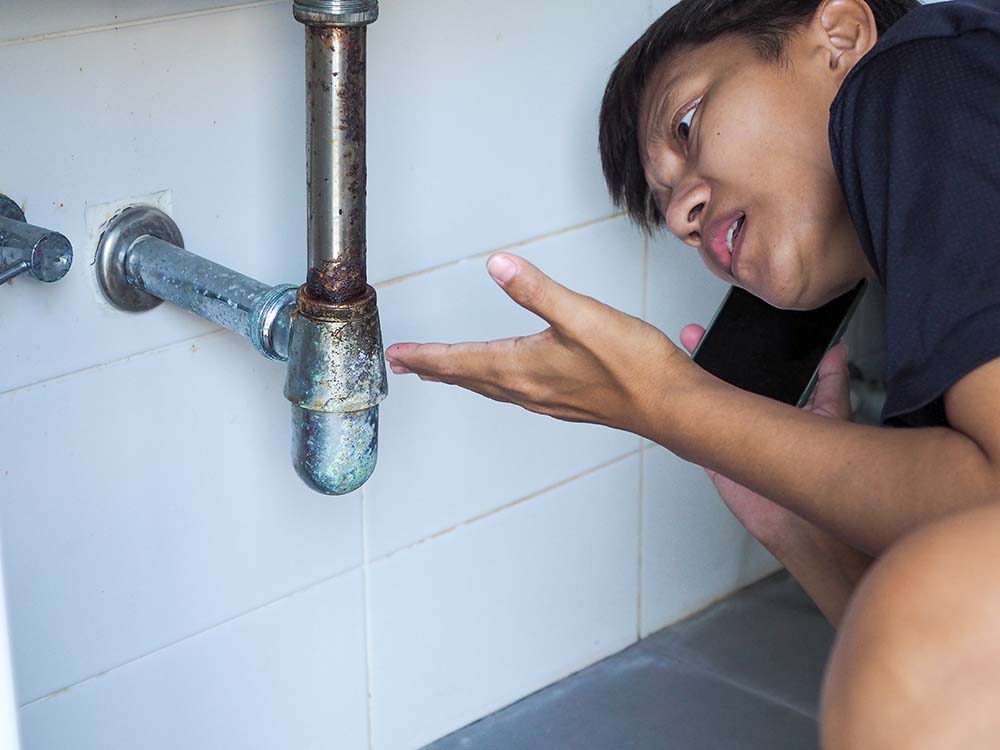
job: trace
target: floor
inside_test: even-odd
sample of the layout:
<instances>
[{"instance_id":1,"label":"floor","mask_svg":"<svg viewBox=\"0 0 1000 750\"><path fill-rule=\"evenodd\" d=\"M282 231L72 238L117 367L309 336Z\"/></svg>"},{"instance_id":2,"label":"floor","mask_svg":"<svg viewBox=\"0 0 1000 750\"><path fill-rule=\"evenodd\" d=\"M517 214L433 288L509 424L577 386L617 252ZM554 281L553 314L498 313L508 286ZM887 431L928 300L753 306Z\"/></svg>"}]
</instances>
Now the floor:
<instances>
[{"instance_id":1,"label":"floor","mask_svg":"<svg viewBox=\"0 0 1000 750\"><path fill-rule=\"evenodd\" d=\"M821 676L835 633L794 580L782 571L732 596L689 619L654 634L631 647L428 746L423 750L702 750L815 749L818 745L816 720Z\"/></svg>"}]
</instances>

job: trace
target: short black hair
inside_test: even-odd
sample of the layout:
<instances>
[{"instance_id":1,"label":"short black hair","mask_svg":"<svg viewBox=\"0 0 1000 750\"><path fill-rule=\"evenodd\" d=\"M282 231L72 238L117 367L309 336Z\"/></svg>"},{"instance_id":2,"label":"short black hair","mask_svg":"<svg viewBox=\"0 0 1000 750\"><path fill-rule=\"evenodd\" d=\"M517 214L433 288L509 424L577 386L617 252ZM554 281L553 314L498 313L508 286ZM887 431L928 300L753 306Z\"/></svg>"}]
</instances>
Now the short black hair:
<instances>
[{"instance_id":1,"label":"short black hair","mask_svg":"<svg viewBox=\"0 0 1000 750\"><path fill-rule=\"evenodd\" d=\"M812 18L822 0L680 0L650 26L620 59L607 84L600 113L599 142L604 175L615 206L624 209L632 220L649 233L666 223L649 190L641 162L638 126L640 102L645 84L660 62L683 50L729 35L741 37L750 42L762 61L784 65L788 37ZM880 36L898 20L922 4L917 0L866 0L873 13Z\"/></svg>"}]
</instances>

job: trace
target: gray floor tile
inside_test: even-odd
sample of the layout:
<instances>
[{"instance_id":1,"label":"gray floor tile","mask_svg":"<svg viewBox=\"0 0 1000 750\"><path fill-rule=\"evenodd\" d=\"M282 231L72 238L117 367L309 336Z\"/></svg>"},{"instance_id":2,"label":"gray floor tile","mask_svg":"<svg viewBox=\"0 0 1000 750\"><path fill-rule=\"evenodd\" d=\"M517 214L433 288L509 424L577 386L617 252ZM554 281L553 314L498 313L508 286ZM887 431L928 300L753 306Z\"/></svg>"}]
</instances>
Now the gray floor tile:
<instances>
[{"instance_id":1,"label":"gray floor tile","mask_svg":"<svg viewBox=\"0 0 1000 750\"><path fill-rule=\"evenodd\" d=\"M818 712L819 695L824 667L836 633L797 583L786 573L780 573L736 594L693 618L670 627L643 640L637 647L660 653L681 662L700 667L815 717Z\"/></svg>"},{"instance_id":2,"label":"gray floor tile","mask_svg":"<svg viewBox=\"0 0 1000 750\"><path fill-rule=\"evenodd\" d=\"M667 750L815 750L818 744L816 723L804 714L770 701L700 669L673 661L653 652L633 647L428 746L426 750Z\"/></svg>"},{"instance_id":3,"label":"gray floor tile","mask_svg":"<svg viewBox=\"0 0 1000 750\"><path fill-rule=\"evenodd\" d=\"M834 633L797 584L783 572L743 591L688 620L665 629L622 652L432 744L424 750L754 750L814 750L818 744L815 715L822 670Z\"/></svg>"}]
</instances>

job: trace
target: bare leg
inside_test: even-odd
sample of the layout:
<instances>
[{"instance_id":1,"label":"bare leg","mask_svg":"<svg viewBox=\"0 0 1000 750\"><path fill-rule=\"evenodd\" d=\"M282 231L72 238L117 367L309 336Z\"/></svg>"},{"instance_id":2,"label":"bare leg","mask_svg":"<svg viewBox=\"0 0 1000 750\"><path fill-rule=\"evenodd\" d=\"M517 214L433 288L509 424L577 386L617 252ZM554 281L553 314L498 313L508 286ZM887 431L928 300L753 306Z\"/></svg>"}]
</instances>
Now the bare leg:
<instances>
[{"instance_id":1,"label":"bare leg","mask_svg":"<svg viewBox=\"0 0 1000 750\"><path fill-rule=\"evenodd\" d=\"M823 693L822 728L823 750L975 750L1000 747L1000 566L1000 503L960 513L922 528L897 544L874 565L859 587L846 612L828 670Z\"/></svg>"}]
</instances>

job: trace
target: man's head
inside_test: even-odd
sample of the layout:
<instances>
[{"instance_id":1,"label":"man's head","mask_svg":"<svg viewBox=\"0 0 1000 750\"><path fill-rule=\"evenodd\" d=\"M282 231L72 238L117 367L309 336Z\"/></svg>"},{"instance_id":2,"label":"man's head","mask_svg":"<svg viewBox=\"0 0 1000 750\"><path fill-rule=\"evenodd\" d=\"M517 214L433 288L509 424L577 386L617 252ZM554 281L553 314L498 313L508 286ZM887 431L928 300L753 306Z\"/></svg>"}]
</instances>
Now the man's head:
<instances>
[{"instance_id":1,"label":"man's head","mask_svg":"<svg viewBox=\"0 0 1000 750\"><path fill-rule=\"evenodd\" d=\"M829 108L844 78L889 26L919 4L917 0L679 0L623 56L609 81L601 111L600 144L605 176L615 202L648 232L663 226L696 249L712 273L783 309L812 309L847 291L872 270L862 252L834 171L828 139ZM727 251L727 234L741 215L734 262Z\"/></svg>"}]
</instances>

